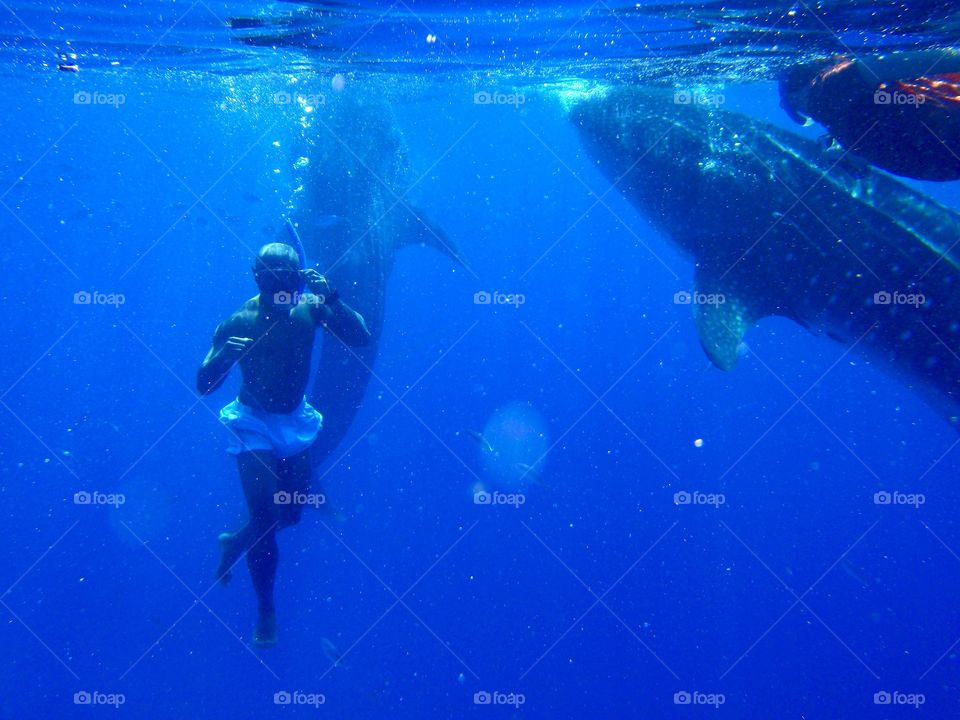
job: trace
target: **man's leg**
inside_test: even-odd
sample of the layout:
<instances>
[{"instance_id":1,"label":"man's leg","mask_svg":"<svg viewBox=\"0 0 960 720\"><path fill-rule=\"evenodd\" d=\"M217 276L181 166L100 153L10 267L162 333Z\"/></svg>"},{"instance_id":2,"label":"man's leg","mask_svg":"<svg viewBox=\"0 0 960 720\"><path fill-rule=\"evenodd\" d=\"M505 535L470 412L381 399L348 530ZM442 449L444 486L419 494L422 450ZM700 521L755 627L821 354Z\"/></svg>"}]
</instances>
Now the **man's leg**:
<instances>
[{"instance_id":1,"label":"man's leg","mask_svg":"<svg viewBox=\"0 0 960 720\"><path fill-rule=\"evenodd\" d=\"M310 451L308 450L295 455L278 461L278 488L291 494L298 493L308 493L310 489L312 470ZM303 506L300 502L277 506L279 529L285 528L298 523L302 514Z\"/></svg>"},{"instance_id":2,"label":"man's leg","mask_svg":"<svg viewBox=\"0 0 960 720\"><path fill-rule=\"evenodd\" d=\"M232 568L250 547L276 520L272 494L277 486L279 474L277 459L273 453L266 451L249 451L237 455L237 463L243 491L247 502L249 519L245 525L234 533L222 533L219 537L221 556L220 562L216 575L219 581L226 584L232 579Z\"/></svg>"},{"instance_id":3,"label":"man's leg","mask_svg":"<svg viewBox=\"0 0 960 720\"><path fill-rule=\"evenodd\" d=\"M235 534L225 534L220 537L222 555L219 573L222 578L229 579L229 569L243 553L247 552L247 563L257 597L259 616L253 639L255 644L266 646L276 644L276 622L273 591L277 562L276 532L278 525L277 507L274 498L278 482L277 458L270 452L244 452L237 456L238 468L249 511L249 522Z\"/></svg>"}]
</instances>

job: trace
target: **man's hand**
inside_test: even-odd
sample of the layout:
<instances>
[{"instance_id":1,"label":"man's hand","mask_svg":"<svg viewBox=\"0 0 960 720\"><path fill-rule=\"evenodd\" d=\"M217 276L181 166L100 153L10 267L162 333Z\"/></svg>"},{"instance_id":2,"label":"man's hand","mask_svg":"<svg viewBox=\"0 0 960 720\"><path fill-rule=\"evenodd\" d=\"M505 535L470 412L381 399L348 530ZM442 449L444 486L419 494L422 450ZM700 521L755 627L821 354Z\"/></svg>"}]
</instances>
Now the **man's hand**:
<instances>
[{"instance_id":1,"label":"man's hand","mask_svg":"<svg viewBox=\"0 0 960 720\"><path fill-rule=\"evenodd\" d=\"M250 338L231 336L220 350L218 354L223 361L234 362L240 359L254 344L254 340Z\"/></svg>"},{"instance_id":2,"label":"man's hand","mask_svg":"<svg viewBox=\"0 0 960 720\"><path fill-rule=\"evenodd\" d=\"M326 278L315 269L306 269L301 271L301 275L305 283L307 288L310 292L323 298L325 298L332 294L332 290Z\"/></svg>"}]
</instances>

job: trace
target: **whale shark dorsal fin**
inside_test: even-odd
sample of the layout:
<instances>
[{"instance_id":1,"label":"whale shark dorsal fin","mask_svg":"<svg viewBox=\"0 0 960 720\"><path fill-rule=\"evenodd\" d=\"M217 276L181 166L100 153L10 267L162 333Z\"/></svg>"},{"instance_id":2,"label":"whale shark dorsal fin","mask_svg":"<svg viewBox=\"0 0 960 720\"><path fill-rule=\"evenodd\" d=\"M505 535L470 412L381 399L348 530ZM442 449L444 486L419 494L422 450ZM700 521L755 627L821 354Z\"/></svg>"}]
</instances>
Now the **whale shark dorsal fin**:
<instances>
[{"instance_id":1,"label":"whale shark dorsal fin","mask_svg":"<svg viewBox=\"0 0 960 720\"><path fill-rule=\"evenodd\" d=\"M407 227L407 232L403 233L400 239L400 246L419 245L431 247L450 257L460 265L465 265L459 250L456 244L439 225L435 223L416 206L408 206L408 210L404 211Z\"/></svg>"}]
</instances>

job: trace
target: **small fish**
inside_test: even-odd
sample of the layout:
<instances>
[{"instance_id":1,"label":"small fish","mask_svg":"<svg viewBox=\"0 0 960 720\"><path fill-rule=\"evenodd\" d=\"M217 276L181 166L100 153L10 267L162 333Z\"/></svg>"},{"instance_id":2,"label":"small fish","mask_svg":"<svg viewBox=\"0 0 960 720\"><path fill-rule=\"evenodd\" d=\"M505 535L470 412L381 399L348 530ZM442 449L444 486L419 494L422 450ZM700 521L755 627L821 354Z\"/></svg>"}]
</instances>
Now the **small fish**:
<instances>
[{"instance_id":1,"label":"small fish","mask_svg":"<svg viewBox=\"0 0 960 720\"><path fill-rule=\"evenodd\" d=\"M843 149L834 137L828 134L824 134L817 138L817 142L819 147L822 152L832 154L839 154L843 152Z\"/></svg>"},{"instance_id":2,"label":"small fish","mask_svg":"<svg viewBox=\"0 0 960 720\"><path fill-rule=\"evenodd\" d=\"M343 218L337 215L330 214L332 215L322 215L315 219L314 222L319 229L329 229L334 227L343 222Z\"/></svg>"},{"instance_id":3,"label":"small fish","mask_svg":"<svg viewBox=\"0 0 960 720\"><path fill-rule=\"evenodd\" d=\"M521 478L529 478L533 484L545 487L547 486L543 481L542 475L538 469L526 463L518 462L513 465L514 469L522 473Z\"/></svg>"},{"instance_id":4,"label":"small fish","mask_svg":"<svg viewBox=\"0 0 960 720\"><path fill-rule=\"evenodd\" d=\"M466 432L471 438L477 442L483 452L487 452L492 454L496 454L496 451L482 433L472 430L467 430Z\"/></svg>"},{"instance_id":5,"label":"small fish","mask_svg":"<svg viewBox=\"0 0 960 720\"><path fill-rule=\"evenodd\" d=\"M266 24L264 20L260 18L248 17L235 17L227 20L226 25L228 27L235 30L248 29L257 29L266 27Z\"/></svg>"},{"instance_id":6,"label":"small fish","mask_svg":"<svg viewBox=\"0 0 960 720\"><path fill-rule=\"evenodd\" d=\"M845 557L841 560L840 565L841 569L852 579L863 587L866 588L870 586L870 582L866 579L863 569L853 564L850 560Z\"/></svg>"},{"instance_id":7,"label":"small fish","mask_svg":"<svg viewBox=\"0 0 960 720\"><path fill-rule=\"evenodd\" d=\"M328 660L333 664L333 667L341 667L345 669L348 669L342 660L343 656L332 642L325 637L320 639L323 651Z\"/></svg>"},{"instance_id":8,"label":"small fish","mask_svg":"<svg viewBox=\"0 0 960 720\"><path fill-rule=\"evenodd\" d=\"M59 56L58 70L65 72L79 72L78 57L76 53L70 52L62 52Z\"/></svg>"}]
</instances>

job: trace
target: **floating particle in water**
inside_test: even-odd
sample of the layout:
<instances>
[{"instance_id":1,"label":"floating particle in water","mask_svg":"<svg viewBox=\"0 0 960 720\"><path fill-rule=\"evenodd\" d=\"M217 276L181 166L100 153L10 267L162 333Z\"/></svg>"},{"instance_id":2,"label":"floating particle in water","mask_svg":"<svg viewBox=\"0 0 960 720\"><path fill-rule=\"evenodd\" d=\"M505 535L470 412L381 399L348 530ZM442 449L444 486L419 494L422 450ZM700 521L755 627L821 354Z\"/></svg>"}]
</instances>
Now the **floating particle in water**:
<instances>
[{"instance_id":1,"label":"floating particle in water","mask_svg":"<svg viewBox=\"0 0 960 720\"><path fill-rule=\"evenodd\" d=\"M457 682L462 685L465 683L465 676L463 672L462 672L458 675Z\"/></svg>"},{"instance_id":2,"label":"floating particle in water","mask_svg":"<svg viewBox=\"0 0 960 720\"><path fill-rule=\"evenodd\" d=\"M339 92L343 90L345 86L345 79L343 75L338 73L333 77L331 82L331 86L334 91Z\"/></svg>"},{"instance_id":3,"label":"floating particle in water","mask_svg":"<svg viewBox=\"0 0 960 720\"><path fill-rule=\"evenodd\" d=\"M435 44L437 41L437 36L433 34L428 34L426 38L427 45L428 44Z\"/></svg>"},{"instance_id":4,"label":"floating particle in water","mask_svg":"<svg viewBox=\"0 0 960 720\"><path fill-rule=\"evenodd\" d=\"M700 448L703 446L704 442L702 438L696 438L693 443L695 447Z\"/></svg>"}]
</instances>

